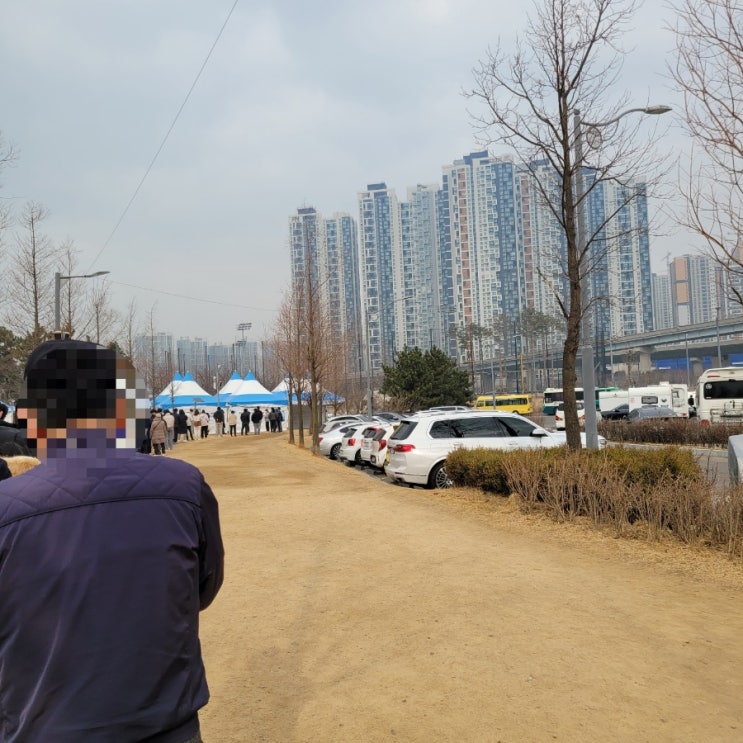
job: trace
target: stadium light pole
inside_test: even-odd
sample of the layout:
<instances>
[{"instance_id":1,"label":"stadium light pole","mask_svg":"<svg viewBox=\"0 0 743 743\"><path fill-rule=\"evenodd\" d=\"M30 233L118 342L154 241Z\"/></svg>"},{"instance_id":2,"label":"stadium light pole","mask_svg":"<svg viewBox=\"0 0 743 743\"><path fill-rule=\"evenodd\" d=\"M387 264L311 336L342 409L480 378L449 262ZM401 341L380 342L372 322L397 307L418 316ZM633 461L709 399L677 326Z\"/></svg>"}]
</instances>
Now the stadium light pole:
<instances>
[{"instance_id":1,"label":"stadium light pole","mask_svg":"<svg viewBox=\"0 0 743 743\"><path fill-rule=\"evenodd\" d=\"M99 271L94 273L81 275L63 275L59 272L55 272L54 276L55 286L55 325L54 332L57 337L61 336L61 284L62 280L69 280L79 278L93 278L109 274L109 271Z\"/></svg>"},{"instance_id":2,"label":"stadium light pole","mask_svg":"<svg viewBox=\"0 0 743 743\"><path fill-rule=\"evenodd\" d=\"M600 145L600 130L617 122L625 116L634 113L640 113L648 115L660 115L668 112L672 109L664 104L645 107L628 109L611 119L603 122L591 123L582 120L579 109L573 109L575 164L577 176L576 186L577 222L577 236L580 255L585 254L585 225L583 161L583 128L589 131L592 139ZM591 300L588 290L588 271L584 269L581 286L583 318L581 332L582 349L581 354L582 377L584 394L586 448L595 450L599 448L595 394L595 373L593 348L589 334L590 328L588 306Z\"/></svg>"}]
</instances>

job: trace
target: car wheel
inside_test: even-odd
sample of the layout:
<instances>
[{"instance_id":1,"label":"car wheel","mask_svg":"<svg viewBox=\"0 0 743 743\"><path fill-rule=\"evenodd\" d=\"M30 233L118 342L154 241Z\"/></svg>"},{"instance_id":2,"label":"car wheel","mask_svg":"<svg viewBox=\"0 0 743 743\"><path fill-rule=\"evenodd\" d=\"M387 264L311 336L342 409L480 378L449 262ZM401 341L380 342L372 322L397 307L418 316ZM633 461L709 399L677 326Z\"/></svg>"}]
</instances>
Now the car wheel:
<instances>
[{"instance_id":1,"label":"car wheel","mask_svg":"<svg viewBox=\"0 0 743 743\"><path fill-rule=\"evenodd\" d=\"M338 454L340 450L342 444L338 443L331 447L329 458L332 460L334 460L338 458Z\"/></svg>"},{"instance_id":2,"label":"car wheel","mask_svg":"<svg viewBox=\"0 0 743 743\"><path fill-rule=\"evenodd\" d=\"M355 458L354 463L358 465L363 466L364 463L361 456L360 450L358 450L355 455Z\"/></svg>"},{"instance_id":3,"label":"car wheel","mask_svg":"<svg viewBox=\"0 0 743 743\"><path fill-rule=\"evenodd\" d=\"M433 468L429 476L429 480L428 484L431 489L445 489L453 486L453 482L449 477L444 466L444 462L440 462Z\"/></svg>"}]
</instances>

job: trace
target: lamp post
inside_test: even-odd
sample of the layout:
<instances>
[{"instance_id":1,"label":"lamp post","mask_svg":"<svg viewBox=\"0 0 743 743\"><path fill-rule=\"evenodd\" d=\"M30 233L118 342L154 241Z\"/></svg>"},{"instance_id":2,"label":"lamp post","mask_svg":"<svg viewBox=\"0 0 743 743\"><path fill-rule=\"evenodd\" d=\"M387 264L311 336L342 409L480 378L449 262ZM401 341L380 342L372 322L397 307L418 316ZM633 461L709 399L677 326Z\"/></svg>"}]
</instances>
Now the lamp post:
<instances>
[{"instance_id":1,"label":"lamp post","mask_svg":"<svg viewBox=\"0 0 743 743\"><path fill-rule=\"evenodd\" d=\"M720 329L719 325L720 321L720 308L718 305L716 316L716 327L717 349L718 363L718 367L722 367L721 341L720 340Z\"/></svg>"},{"instance_id":2,"label":"lamp post","mask_svg":"<svg viewBox=\"0 0 743 743\"><path fill-rule=\"evenodd\" d=\"M581 357L582 375L584 394L586 448L595 450L599 448L595 396L595 374L593 348L589 334L589 316L587 309L590 299L588 295L588 271L584 270L581 287L583 318L581 333L582 348ZM579 109L573 110L573 122L575 142L576 196L577 212L577 235L579 254L584 254L585 250L583 155L583 126L589 130L593 138L598 138L598 130L615 123L625 116L635 112L650 115L659 115L671 111L670 107L663 105L648 106L650 107L628 109L608 121L596 123L590 123L582 120Z\"/></svg>"},{"instance_id":3,"label":"lamp post","mask_svg":"<svg viewBox=\"0 0 743 743\"><path fill-rule=\"evenodd\" d=\"M367 337L366 341L367 359L367 389L366 393L367 403L367 415L372 416L373 414L373 395L372 372L371 339L371 335L370 328L372 317L376 317L376 313L368 313L367 322Z\"/></svg>"},{"instance_id":4,"label":"lamp post","mask_svg":"<svg viewBox=\"0 0 743 743\"><path fill-rule=\"evenodd\" d=\"M61 335L61 280L69 280L77 278L93 278L109 274L109 271L99 271L94 273L81 275L63 275L59 272L55 272L54 276L55 286L55 336Z\"/></svg>"},{"instance_id":5,"label":"lamp post","mask_svg":"<svg viewBox=\"0 0 743 743\"><path fill-rule=\"evenodd\" d=\"M244 358L246 345L245 332L250 330L252 327L252 323L248 322L243 322L237 325L237 330L241 332L241 341L239 342L240 348L240 367L239 372L241 376L244 374L243 367L244 369ZM234 363L237 367L237 362Z\"/></svg>"}]
</instances>

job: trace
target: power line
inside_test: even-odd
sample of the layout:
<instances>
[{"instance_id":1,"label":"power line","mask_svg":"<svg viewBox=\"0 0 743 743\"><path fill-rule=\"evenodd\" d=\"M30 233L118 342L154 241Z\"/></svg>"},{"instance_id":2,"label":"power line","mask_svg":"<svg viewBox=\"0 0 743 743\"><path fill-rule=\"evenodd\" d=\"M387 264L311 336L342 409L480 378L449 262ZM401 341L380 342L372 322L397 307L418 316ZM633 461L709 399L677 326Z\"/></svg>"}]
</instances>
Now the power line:
<instances>
[{"instance_id":1,"label":"power line","mask_svg":"<svg viewBox=\"0 0 743 743\"><path fill-rule=\"evenodd\" d=\"M118 285L162 295L174 297L191 301L211 304L228 307L232 307L262 312L275 312L275 308L267 308L252 306L197 297L165 291L161 289L154 289L140 286L118 281L109 281L108 283Z\"/></svg>"},{"instance_id":2,"label":"power line","mask_svg":"<svg viewBox=\"0 0 743 743\"><path fill-rule=\"evenodd\" d=\"M177 122L202 74L228 23L239 1L235 0L230 10L200 68L174 118L146 170L125 207L111 232L101 248L91 263L91 268L95 265L110 243L127 214L157 160Z\"/></svg>"}]
</instances>

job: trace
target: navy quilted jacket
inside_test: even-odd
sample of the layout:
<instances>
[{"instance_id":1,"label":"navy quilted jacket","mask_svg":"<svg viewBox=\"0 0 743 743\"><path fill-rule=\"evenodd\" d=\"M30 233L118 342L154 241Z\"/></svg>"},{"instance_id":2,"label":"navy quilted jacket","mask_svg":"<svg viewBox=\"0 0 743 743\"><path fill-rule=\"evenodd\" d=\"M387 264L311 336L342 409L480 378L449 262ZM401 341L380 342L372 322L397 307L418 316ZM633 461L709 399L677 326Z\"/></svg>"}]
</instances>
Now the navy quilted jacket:
<instances>
[{"instance_id":1,"label":"navy quilted jacket","mask_svg":"<svg viewBox=\"0 0 743 743\"><path fill-rule=\"evenodd\" d=\"M46 462L19 476L0 482L0 740L4 743L182 743L198 730L197 710L207 703L208 695L198 636L198 612L209 605L222 585L223 553L216 499L197 468L177 460L118 451L103 459L68 459Z\"/></svg>"}]
</instances>

